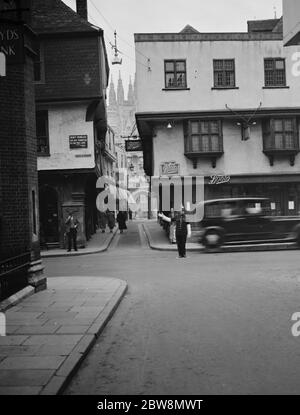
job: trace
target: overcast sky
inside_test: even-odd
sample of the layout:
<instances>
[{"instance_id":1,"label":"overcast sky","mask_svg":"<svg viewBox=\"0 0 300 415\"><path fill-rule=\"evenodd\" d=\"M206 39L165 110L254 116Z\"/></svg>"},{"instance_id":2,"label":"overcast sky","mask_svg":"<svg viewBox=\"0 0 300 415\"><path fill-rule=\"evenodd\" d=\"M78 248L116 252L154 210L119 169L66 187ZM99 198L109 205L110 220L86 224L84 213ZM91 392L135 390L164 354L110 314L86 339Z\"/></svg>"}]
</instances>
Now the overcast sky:
<instances>
[{"instance_id":1,"label":"overcast sky","mask_svg":"<svg viewBox=\"0 0 300 415\"><path fill-rule=\"evenodd\" d=\"M277 18L282 16L282 0L88 0L88 6L89 20L92 24L96 24L104 30L106 44L112 76L116 86L120 70L126 93L130 75L134 79L135 65L135 55L133 33L173 32L180 32L188 24L201 32L234 32L247 31L247 20L260 19L273 19L276 7ZM117 40L119 49L122 53L122 65L110 65L114 53L108 42L114 42L114 29L118 36ZM64 0L65 3L75 9L76 0ZM146 63L142 55L138 55L138 60L142 63Z\"/></svg>"}]
</instances>

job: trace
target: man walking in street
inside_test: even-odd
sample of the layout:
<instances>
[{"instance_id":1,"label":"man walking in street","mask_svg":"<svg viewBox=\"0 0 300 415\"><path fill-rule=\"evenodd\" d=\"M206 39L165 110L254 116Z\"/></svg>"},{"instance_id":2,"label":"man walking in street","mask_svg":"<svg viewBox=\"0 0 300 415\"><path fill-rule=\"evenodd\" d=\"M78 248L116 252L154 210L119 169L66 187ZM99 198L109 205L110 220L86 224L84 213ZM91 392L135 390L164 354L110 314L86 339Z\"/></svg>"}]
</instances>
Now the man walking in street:
<instances>
[{"instance_id":1,"label":"man walking in street","mask_svg":"<svg viewBox=\"0 0 300 415\"><path fill-rule=\"evenodd\" d=\"M77 251L77 230L79 223L77 219L73 216L73 213L70 213L65 223L66 225L66 232L68 240L68 252L70 252L72 248L72 243L73 241L73 246L75 251Z\"/></svg>"},{"instance_id":2,"label":"man walking in street","mask_svg":"<svg viewBox=\"0 0 300 415\"><path fill-rule=\"evenodd\" d=\"M123 232L123 230L127 229L126 221L127 219L127 212L123 211L119 211L117 215L117 221L119 226L120 234L124 233Z\"/></svg>"}]
</instances>

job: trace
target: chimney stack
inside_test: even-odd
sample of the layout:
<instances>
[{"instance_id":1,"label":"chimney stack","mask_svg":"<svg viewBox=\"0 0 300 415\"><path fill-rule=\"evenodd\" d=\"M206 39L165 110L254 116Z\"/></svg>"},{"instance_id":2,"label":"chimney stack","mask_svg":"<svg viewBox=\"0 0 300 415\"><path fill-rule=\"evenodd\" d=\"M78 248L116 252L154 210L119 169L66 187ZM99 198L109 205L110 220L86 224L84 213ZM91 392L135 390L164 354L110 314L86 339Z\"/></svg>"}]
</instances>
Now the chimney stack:
<instances>
[{"instance_id":1,"label":"chimney stack","mask_svg":"<svg viewBox=\"0 0 300 415\"><path fill-rule=\"evenodd\" d=\"M81 17L86 20L88 20L87 2L87 0L76 0L76 8L77 14Z\"/></svg>"}]
</instances>

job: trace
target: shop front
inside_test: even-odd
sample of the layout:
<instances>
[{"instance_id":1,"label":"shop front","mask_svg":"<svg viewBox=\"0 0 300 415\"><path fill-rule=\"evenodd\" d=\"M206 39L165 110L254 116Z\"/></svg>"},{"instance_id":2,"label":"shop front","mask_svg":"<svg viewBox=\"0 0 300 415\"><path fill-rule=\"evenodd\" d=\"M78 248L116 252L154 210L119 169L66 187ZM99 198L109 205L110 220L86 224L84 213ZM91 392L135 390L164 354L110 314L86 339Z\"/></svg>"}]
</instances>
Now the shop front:
<instances>
[{"instance_id":1,"label":"shop front","mask_svg":"<svg viewBox=\"0 0 300 415\"><path fill-rule=\"evenodd\" d=\"M300 173L293 175L246 175L224 176L220 175L206 176L204 182L204 200L227 198L252 197L264 197L270 199L270 212L272 216L294 216L300 214ZM197 196L203 194L203 192L197 190L195 186L199 186L199 181L193 175L192 182L192 192L185 192L184 187L185 180L181 175L182 189L182 199L186 203L191 201L186 199L188 194L192 194L192 198L191 202L194 204L202 201L196 200ZM172 182L170 178L170 189L169 193L170 201L170 210L174 209L174 177ZM160 211L164 210L162 202L162 183L159 186L159 202L158 206Z\"/></svg>"},{"instance_id":2,"label":"shop front","mask_svg":"<svg viewBox=\"0 0 300 415\"><path fill-rule=\"evenodd\" d=\"M271 214L275 216L294 216L300 214L300 174L298 175L293 175L247 176L225 176L220 176L216 177L212 176L205 179L205 200L212 199L232 197L245 197L249 196L254 197L265 197L270 199Z\"/></svg>"},{"instance_id":3,"label":"shop front","mask_svg":"<svg viewBox=\"0 0 300 415\"><path fill-rule=\"evenodd\" d=\"M70 213L74 214L79 222L77 241L79 247L85 247L86 243L96 231L97 223L96 198L96 174L92 172L51 172L39 172L39 197L40 203L39 207L40 213L40 236L42 249L57 248L65 248L66 243L65 226L65 221Z\"/></svg>"}]
</instances>

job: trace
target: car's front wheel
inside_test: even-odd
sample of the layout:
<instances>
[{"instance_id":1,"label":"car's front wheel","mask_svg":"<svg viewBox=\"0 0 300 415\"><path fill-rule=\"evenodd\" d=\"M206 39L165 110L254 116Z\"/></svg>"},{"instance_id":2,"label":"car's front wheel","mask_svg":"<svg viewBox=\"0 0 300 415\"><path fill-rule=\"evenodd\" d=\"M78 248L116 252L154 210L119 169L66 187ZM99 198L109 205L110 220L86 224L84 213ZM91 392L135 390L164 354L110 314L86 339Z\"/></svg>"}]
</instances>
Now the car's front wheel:
<instances>
[{"instance_id":1,"label":"car's front wheel","mask_svg":"<svg viewBox=\"0 0 300 415\"><path fill-rule=\"evenodd\" d=\"M217 230L211 229L212 230L208 230L204 235L202 239L202 242L206 249L207 248L219 248L223 243L223 237L221 232Z\"/></svg>"}]
</instances>

